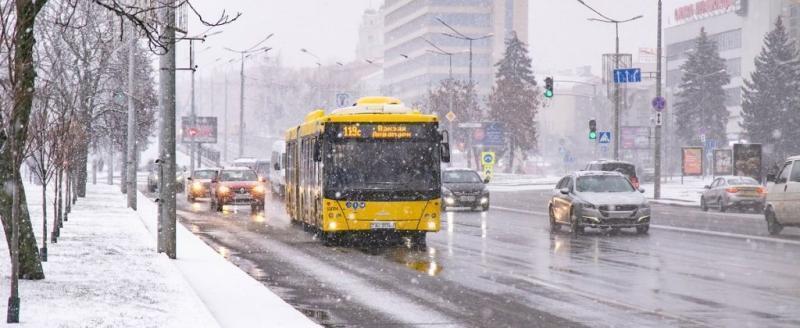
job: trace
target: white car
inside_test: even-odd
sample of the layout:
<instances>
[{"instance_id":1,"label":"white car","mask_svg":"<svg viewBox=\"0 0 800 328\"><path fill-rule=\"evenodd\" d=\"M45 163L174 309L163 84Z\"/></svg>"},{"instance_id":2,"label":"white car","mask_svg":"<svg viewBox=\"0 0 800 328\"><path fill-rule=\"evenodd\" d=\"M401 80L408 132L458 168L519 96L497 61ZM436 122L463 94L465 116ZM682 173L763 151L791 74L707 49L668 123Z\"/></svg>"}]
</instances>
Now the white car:
<instances>
[{"instance_id":1,"label":"white car","mask_svg":"<svg viewBox=\"0 0 800 328\"><path fill-rule=\"evenodd\" d=\"M618 230L622 228L635 228L638 234L648 233L650 222L650 206L643 194L644 190L635 188L626 176L618 172L598 171L579 171L563 178L557 184L549 203L549 212L551 231L558 231L562 225L570 226L573 234L581 234L586 227Z\"/></svg>"},{"instance_id":2,"label":"white car","mask_svg":"<svg viewBox=\"0 0 800 328\"><path fill-rule=\"evenodd\" d=\"M771 235L778 235L786 226L800 227L800 194L800 156L794 156L788 158L782 166L777 174L768 174L766 179L770 182L768 185L764 212L768 230Z\"/></svg>"}]
</instances>

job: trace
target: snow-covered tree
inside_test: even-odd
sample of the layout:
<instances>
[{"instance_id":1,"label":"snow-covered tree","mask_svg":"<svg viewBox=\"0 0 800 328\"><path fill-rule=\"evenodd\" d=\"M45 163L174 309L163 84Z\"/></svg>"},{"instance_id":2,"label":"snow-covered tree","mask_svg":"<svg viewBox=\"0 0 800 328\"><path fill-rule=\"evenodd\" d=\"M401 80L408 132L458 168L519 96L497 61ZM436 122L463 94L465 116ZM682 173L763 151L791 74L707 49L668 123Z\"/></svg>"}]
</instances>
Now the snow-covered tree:
<instances>
[{"instance_id":1,"label":"snow-covered tree","mask_svg":"<svg viewBox=\"0 0 800 328\"><path fill-rule=\"evenodd\" d=\"M474 83L449 78L441 81L437 88L429 91L426 103L426 110L438 115L444 127L448 127L446 118L446 114L452 110L456 117L452 124L455 124L479 120L481 115L479 102ZM467 137L466 130L460 129L453 129L450 134L451 140L456 143L465 143Z\"/></svg>"},{"instance_id":2,"label":"snow-covered tree","mask_svg":"<svg viewBox=\"0 0 800 328\"><path fill-rule=\"evenodd\" d=\"M787 32L780 16L775 24L775 28L765 36L764 45L759 55L755 60L755 70L748 79L744 80L742 111L743 122L741 124L750 142L761 143L765 146L765 155L769 156L768 162L777 161L800 151L800 145L797 141L800 136L798 125L800 121L800 66L796 44Z\"/></svg>"},{"instance_id":3,"label":"snow-covered tree","mask_svg":"<svg viewBox=\"0 0 800 328\"><path fill-rule=\"evenodd\" d=\"M523 152L537 149L536 117L540 103L540 94L532 69L532 60L528 53L527 46L514 33L505 42L506 48L503 58L495 65L498 69L496 75L495 82L488 100L490 115L494 120L504 123L506 127L506 134L509 145L509 160L508 171L513 170L515 154L519 151Z\"/></svg>"},{"instance_id":4,"label":"snow-covered tree","mask_svg":"<svg viewBox=\"0 0 800 328\"><path fill-rule=\"evenodd\" d=\"M700 145L700 135L705 134L707 139L716 141L720 144L726 144L726 127L729 117L729 113L725 106L726 94L722 87L730 83L730 77L726 70L725 61L719 55L718 46L714 40L709 39L705 30L701 29L699 37L696 39L695 48L689 52L687 60L680 68L683 74L679 88L675 105L676 134L685 145Z\"/></svg>"}]
</instances>

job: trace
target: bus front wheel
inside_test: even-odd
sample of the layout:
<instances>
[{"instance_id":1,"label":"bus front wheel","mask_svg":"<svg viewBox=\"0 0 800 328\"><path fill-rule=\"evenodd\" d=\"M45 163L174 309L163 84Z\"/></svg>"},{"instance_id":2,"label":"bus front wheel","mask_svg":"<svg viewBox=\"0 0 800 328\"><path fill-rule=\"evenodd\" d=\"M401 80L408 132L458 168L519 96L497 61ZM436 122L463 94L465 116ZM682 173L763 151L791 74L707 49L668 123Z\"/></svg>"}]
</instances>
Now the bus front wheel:
<instances>
[{"instance_id":1,"label":"bus front wheel","mask_svg":"<svg viewBox=\"0 0 800 328\"><path fill-rule=\"evenodd\" d=\"M418 248L422 248L426 247L426 232L416 232L409 235L409 238L411 246L411 247Z\"/></svg>"}]
</instances>

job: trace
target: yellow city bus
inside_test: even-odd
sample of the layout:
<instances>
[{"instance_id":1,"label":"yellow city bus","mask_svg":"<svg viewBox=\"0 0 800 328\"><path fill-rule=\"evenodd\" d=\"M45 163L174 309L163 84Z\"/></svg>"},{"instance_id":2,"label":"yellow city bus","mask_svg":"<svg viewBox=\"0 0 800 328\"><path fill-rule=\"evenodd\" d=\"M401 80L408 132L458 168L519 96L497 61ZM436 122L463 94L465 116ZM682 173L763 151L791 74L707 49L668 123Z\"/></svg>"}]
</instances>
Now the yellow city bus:
<instances>
[{"instance_id":1,"label":"yellow city bus","mask_svg":"<svg viewBox=\"0 0 800 328\"><path fill-rule=\"evenodd\" d=\"M426 233L439 231L441 204L441 162L449 162L449 149L447 133L438 131L438 121L435 115L423 114L404 105L394 97L366 97L360 99L353 106L337 109L327 114L322 109L309 113L301 124L286 131L286 207L291 220L315 231L326 245L334 244L345 234L356 232L385 235L398 234L409 239L413 245L424 246Z\"/></svg>"}]
</instances>

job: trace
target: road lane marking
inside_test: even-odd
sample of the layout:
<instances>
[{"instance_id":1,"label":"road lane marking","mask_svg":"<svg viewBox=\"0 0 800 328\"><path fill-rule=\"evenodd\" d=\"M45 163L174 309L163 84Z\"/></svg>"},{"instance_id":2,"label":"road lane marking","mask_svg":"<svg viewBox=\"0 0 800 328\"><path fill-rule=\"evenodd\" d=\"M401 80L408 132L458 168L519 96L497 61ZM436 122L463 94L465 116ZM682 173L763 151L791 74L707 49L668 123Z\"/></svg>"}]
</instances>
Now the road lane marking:
<instances>
[{"instance_id":1,"label":"road lane marking","mask_svg":"<svg viewBox=\"0 0 800 328\"><path fill-rule=\"evenodd\" d=\"M710 235L721 237L735 238L761 241L796 245L800 246L800 241L786 239L743 234L723 232L702 230L688 228L668 226L651 224L650 227L656 229L675 231L691 233ZM495 206L491 208L498 210L523 214L549 216L549 213L519 209Z\"/></svg>"}]
</instances>

